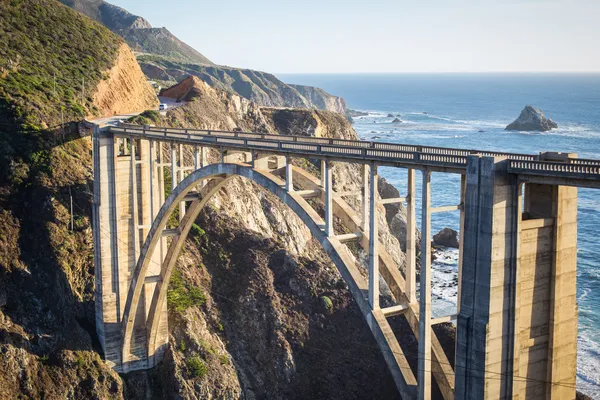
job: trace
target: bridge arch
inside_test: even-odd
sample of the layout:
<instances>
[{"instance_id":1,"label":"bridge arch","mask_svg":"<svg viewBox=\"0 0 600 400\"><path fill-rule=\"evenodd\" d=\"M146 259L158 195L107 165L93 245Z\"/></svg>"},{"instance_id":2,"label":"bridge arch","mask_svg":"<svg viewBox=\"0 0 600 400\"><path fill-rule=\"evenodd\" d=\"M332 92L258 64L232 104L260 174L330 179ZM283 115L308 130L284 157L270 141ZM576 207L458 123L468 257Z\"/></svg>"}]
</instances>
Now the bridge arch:
<instances>
[{"instance_id":1,"label":"bridge arch","mask_svg":"<svg viewBox=\"0 0 600 400\"><path fill-rule=\"evenodd\" d=\"M292 192L288 192L280 179L266 171L254 169L250 166L242 164L220 163L212 164L192 172L176 187L165 201L153 222L140 253L132 278L123 315L121 330L122 334L122 354L123 360L130 353L134 323L149 264L170 216L191 191L203 181L222 178L213 184L209 183L202 197L194 200L181 220L176 233L168 248L166 256L161 265L160 277L154 291L146 324L148 357L152 359L157 350L156 346L157 332L170 278L182 247L194 221L207 203L228 181L237 176L251 180L278 197L284 203L305 223L314 238L318 240L348 285L349 289L360 308L375 336L385 339L379 324L375 322L367 299L368 293L364 277L361 276L349 251L335 236L329 238L319 222L319 216L301 196ZM406 360L398 360L399 355L391 347L384 355L393 375L404 382L406 376L414 376ZM408 379L409 388L412 382Z\"/></svg>"}]
</instances>

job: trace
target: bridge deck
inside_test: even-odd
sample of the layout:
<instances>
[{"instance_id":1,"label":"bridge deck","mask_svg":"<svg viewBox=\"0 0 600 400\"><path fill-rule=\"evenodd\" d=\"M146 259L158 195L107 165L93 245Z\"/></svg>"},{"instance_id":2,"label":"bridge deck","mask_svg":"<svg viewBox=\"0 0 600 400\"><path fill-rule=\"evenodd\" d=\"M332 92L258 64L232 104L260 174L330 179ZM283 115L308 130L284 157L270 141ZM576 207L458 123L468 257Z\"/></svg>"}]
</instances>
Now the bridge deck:
<instances>
[{"instance_id":1,"label":"bridge deck","mask_svg":"<svg viewBox=\"0 0 600 400\"><path fill-rule=\"evenodd\" d=\"M507 172L518 175L524 181L546 183L551 181L557 184L582 187L600 188L600 160L588 159L571 159L567 158L563 161L543 161L539 155L450 148L364 141L267 134L262 133L150 127L122 124L121 126L107 128L116 137L136 138L181 143L190 145L259 152L274 153L351 162L373 162L383 166L412 168L461 174L465 174L468 156L473 155L504 157L508 159Z\"/></svg>"}]
</instances>

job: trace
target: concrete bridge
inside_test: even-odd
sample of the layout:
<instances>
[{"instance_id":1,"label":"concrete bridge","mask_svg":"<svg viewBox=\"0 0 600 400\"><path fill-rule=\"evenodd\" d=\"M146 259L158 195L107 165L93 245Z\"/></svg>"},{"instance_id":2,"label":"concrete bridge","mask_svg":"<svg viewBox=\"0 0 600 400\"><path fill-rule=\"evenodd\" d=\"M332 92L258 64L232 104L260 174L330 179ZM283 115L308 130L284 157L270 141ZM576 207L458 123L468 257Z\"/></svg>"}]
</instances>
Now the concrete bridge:
<instances>
[{"instance_id":1,"label":"concrete bridge","mask_svg":"<svg viewBox=\"0 0 600 400\"><path fill-rule=\"evenodd\" d=\"M170 277L183 244L199 212L230 178L241 175L276 195L300 217L337 267L362 312L382 352L403 399L430 399L433 379L446 399L550 398L575 399L577 335L576 277L577 245L577 187L600 188L600 161L580 159L566 153L517 154L371 142L249 133L142 127L122 124L117 127L94 128L94 227L97 331L108 363L118 372L151 368L159 362L168 344L166 295ZM431 217L433 213L460 210L460 242L458 270L458 302L456 314L433 318L431 306ZM377 204L405 203L408 209L406 274L402 273L378 242ZM378 169L381 165L408 170L408 191L403 198L381 200L377 195ZM453 205L431 208L431 172L461 175L460 196ZM335 193L332 187L332 162L362 164L364 189L356 193ZM413 371L387 320L398 315L405 317L418 340L418 369ZM456 360L449 360L431 326L456 320ZM417 297L416 206L416 170L421 171L422 201L419 293ZM356 242L369 256L368 277L364 277L346 246L347 242ZM321 159L320 179L290 163L291 157ZM388 285L396 303L390 307L380 307L380 277ZM362 196L363 209L356 211L343 200L344 196ZM306 200L315 197L324 202L325 218L321 217ZM206 148L219 149L222 162L207 164ZM170 172L172 193L165 200L165 171ZM350 234L335 232L333 218L338 217ZM169 226L169 218L177 209L179 217L177 226ZM284 180L273 172L284 169ZM186 164L185 150L194 157Z\"/></svg>"}]
</instances>

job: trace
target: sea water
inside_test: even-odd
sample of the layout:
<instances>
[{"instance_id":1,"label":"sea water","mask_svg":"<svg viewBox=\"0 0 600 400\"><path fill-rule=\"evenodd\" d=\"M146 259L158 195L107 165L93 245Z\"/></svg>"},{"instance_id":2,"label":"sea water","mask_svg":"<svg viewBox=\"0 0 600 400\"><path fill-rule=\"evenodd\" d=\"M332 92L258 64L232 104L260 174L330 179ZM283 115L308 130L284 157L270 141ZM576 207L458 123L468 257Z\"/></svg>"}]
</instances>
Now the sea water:
<instances>
[{"instance_id":1,"label":"sea water","mask_svg":"<svg viewBox=\"0 0 600 400\"><path fill-rule=\"evenodd\" d=\"M365 111L368 115L354 118L354 127L361 139L388 142L509 152L534 153L545 151L573 152L584 158L600 158L600 74L361 74L285 75L279 77L286 83L302 84L320 87L332 94L344 97L351 109ZM577 293L579 308L578 365L578 390L600 399L600 271L599 267L600 245L597 241L600 231L600 190L580 189L578 211L578 272ZM437 258L433 265L433 289L434 313L440 315L450 314L456 310L456 266L458 255L456 250L435 251ZM558 124L560 128L544 133L508 132L503 129L518 116L527 104L540 108ZM432 173L432 206L455 205L459 202L459 177L450 174ZM446 227L458 229L458 211L432 215L432 233ZM380 174L399 189L401 193L406 193L406 171L394 168L380 168ZM397 117L401 123L391 123Z\"/></svg>"}]
</instances>

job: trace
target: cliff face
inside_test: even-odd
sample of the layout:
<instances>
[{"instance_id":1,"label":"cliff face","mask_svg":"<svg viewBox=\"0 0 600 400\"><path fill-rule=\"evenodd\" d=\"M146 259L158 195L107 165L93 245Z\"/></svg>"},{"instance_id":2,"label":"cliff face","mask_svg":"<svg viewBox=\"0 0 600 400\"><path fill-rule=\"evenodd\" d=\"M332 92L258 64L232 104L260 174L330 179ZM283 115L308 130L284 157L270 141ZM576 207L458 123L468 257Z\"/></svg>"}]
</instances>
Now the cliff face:
<instances>
[{"instance_id":1,"label":"cliff face","mask_svg":"<svg viewBox=\"0 0 600 400\"><path fill-rule=\"evenodd\" d=\"M303 96L310 101L315 108L337 112L345 115L348 111L346 101L342 98L337 96L333 96L324 91L323 89L310 86L300 85L289 85L294 88Z\"/></svg>"},{"instance_id":2,"label":"cliff face","mask_svg":"<svg viewBox=\"0 0 600 400\"><path fill-rule=\"evenodd\" d=\"M132 52L126 44L122 44L119 49L113 67L104 73L105 79L100 81L93 96L93 102L101 116L106 116L139 112L149 109L157 108L159 103L158 99L153 90L146 80Z\"/></svg>"},{"instance_id":3,"label":"cliff face","mask_svg":"<svg viewBox=\"0 0 600 400\"><path fill-rule=\"evenodd\" d=\"M347 110L345 101L341 98L329 94L322 89L298 85L288 85L272 74L254 70L233 68L224 66L213 66L178 63L151 56L142 56L138 59L143 70L150 79L165 81L170 83L182 81L182 76L196 76L214 88L232 93L254 102L261 106L278 107L307 108L331 111L346 114Z\"/></svg>"}]
</instances>

